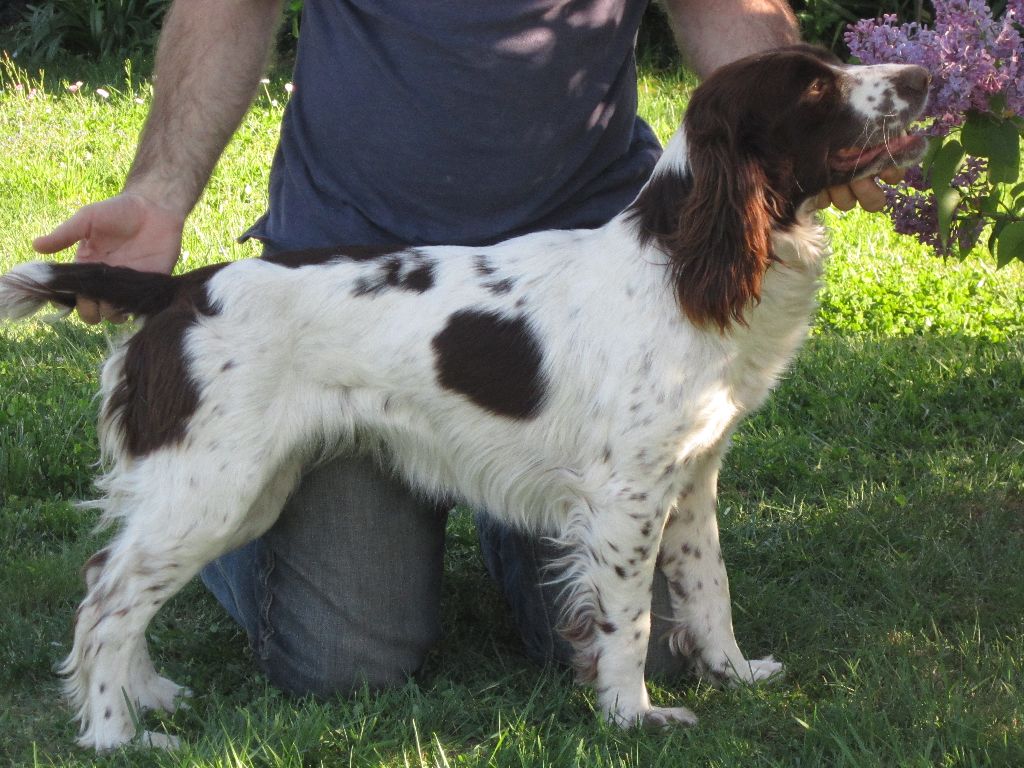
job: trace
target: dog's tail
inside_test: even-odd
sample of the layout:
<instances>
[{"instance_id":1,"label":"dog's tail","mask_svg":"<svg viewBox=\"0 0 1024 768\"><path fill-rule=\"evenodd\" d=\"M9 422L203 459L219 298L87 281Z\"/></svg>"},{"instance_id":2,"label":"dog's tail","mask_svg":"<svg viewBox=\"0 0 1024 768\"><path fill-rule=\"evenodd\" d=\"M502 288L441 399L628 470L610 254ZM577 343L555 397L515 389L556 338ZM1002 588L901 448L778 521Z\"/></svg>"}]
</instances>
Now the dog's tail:
<instances>
[{"instance_id":1,"label":"dog's tail","mask_svg":"<svg viewBox=\"0 0 1024 768\"><path fill-rule=\"evenodd\" d=\"M87 263L57 263L36 261L20 265L0 277L0 319L15 320L31 316L49 302L58 305L69 311L75 307L77 299L82 297L108 303L124 313L145 317L155 314L171 305L183 290L195 284L194 276L202 270L178 277L157 273L141 272L129 268Z\"/></svg>"}]
</instances>

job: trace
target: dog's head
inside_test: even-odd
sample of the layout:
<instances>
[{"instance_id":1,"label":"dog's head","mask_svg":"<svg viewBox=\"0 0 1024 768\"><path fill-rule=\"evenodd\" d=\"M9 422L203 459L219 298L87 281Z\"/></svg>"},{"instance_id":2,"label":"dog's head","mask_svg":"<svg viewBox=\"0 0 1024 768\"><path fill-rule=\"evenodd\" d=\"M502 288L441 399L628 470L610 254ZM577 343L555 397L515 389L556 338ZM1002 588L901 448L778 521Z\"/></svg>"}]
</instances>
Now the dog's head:
<instances>
[{"instance_id":1,"label":"dog's head","mask_svg":"<svg viewBox=\"0 0 1024 768\"><path fill-rule=\"evenodd\" d=\"M654 241L669 255L681 308L695 322L726 329L735 321L743 322L743 310L760 296L761 280L772 259L771 233L795 224L798 210L827 188L876 173L889 166L908 166L920 160L927 144L922 137L908 135L907 128L924 108L930 79L926 69L910 65L846 66L827 51L802 44L758 54L719 68L694 92L684 120L685 158L667 158L633 206L630 216L638 222L642 239Z\"/></svg>"},{"instance_id":2,"label":"dog's head","mask_svg":"<svg viewBox=\"0 0 1024 768\"><path fill-rule=\"evenodd\" d=\"M783 196L783 202L795 205L831 186L872 174L890 165L909 165L919 160L926 146L923 137L907 135L907 128L924 107L930 79L927 70L913 65L845 65L826 50L800 44L746 58L719 69L694 92L684 124L694 174L713 169L723 172L752 165L775 194Z\"/></svg>"}]
</instances>

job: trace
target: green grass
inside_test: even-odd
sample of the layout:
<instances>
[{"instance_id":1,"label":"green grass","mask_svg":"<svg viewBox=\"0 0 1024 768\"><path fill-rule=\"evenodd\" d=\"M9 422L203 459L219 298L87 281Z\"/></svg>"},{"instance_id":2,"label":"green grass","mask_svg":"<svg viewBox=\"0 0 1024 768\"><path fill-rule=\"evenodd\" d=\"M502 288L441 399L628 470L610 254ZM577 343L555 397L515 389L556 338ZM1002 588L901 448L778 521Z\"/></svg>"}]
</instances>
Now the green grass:
<instances>
[{"instance_id":1,"label":"green grass","mask_svg":"<svg viewBox=\"0 0 1024 768\"><path fill-rule=\"evenodd\" d=\"M200 587L193 584L159 615L149 635L157 665L197 692L190 709L151 720L184 737L186 747L172 754L123 751L97 760L98 765L227 766L387 765L602 766L1024 766L1024 268L994 270L984 258L944 262L890 231L881 216L828 212L836 254L830 264L817 331L767 407L741 428L722 475L721 521L739 640L749 655L776 654L788 664L786 678L769 688L717 690L691 680L656 680L651 693L659 703L682 702L702 717L698 727L666 733L620 732L599 722L590 692L574 687L566 671L538 669L526 661L476 552L473 527L466 513L453 519L446 562L445 637L417 682L387 693L322 703L287 700L253 671L243 637ZM101 540L91 532L93 514L74 508L71 500L87 496L96 452L94 426L97 367L115 330L90 328L73 321L0 326L0 765L92 765L93 756L79 749L51 667L67 650L71 616L82 591L77 569ZM150 97L148 85L112 66L50 72L32 100L24 95L39 84L8 68L0 93L0 270L33 257L28 242L80 205L118 190ZM185 233L186 266L253 255L255 248L232 241L260 212L283 100L283 80L277 77L259 97ZM687 79L648 70L641 83L642 107L662 136L676 126ZM60 79L87 81L78 94L68 93ZM113 93L106 101L93 91L102 85Z\"/></svg>"}]
</instances>

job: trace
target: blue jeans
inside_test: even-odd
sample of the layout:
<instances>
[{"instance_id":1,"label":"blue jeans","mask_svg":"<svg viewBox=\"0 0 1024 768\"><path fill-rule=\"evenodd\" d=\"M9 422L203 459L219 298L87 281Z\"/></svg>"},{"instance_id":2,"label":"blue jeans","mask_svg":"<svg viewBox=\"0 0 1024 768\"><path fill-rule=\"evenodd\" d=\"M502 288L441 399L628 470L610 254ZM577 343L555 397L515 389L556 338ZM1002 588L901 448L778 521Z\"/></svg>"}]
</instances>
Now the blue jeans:
<instances>
[{"instance_id":1,"label":"blue jeans","mask_svg":"<svg viewBox=\"0 0 1024 768\"><path fill-rule=\"evenodd\" d=\"M440 637L440 594L447 513L411 494L400 481L383 473L370 459L343 457L315 469L305 477L273 527L264 536L208 565L201 574L204 583L246 632L260 666L273 684L289 693L325 696L353 691L367 684L373 690L402 683L420 667L427 653ZM569 645L556 633L558 588L544 583L543 565L558 554L552 544L532 538L480 516L478 526L485 563L511 610L528 655L539 662L567 662L570 657ZM671 656L663 639L668 626L656 617L648 659L648 674L679 671L683 663ZM669 616L667 588L662 578L655 585L655 616Z\"/></svg>"}]
</instances>

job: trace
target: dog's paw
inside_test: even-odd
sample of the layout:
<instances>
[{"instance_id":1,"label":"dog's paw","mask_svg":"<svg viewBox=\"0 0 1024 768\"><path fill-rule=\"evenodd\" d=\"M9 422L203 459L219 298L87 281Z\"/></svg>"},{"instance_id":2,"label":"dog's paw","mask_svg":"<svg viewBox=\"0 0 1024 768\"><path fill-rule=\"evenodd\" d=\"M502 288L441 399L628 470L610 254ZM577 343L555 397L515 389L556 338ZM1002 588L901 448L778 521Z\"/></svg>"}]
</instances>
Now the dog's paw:
<instances>
[{"instance_id":1,"label":"dog's paw","mask_svg":"<svg viewBox=\"0 0 1024 768\"><path fill-rule=\"evenodd\" d=\"M775 681L781 678L784 670L783 664L775 660L771 655L761 659L745 660L739 664L726 667L724 673L727 682L731 684L742 684L749 685Z\"/></svg>"},{"instance_id":2,"label":"dog's paw","mask_svg":"<svg viewBox=\"0 0 1024 768\"><path fill-rule=\"evenodd\" d=\"M162 676L154 676L137 690L137 700L139 708L143 710L157 710L171 712L178 708L187 708L188 704L182 700L192 696L191 691Z\"/></svg>"},{"instance_id":3,"label":"dog's paw","mask_svg":"<svg viewBox=\"0 0 1024 768\"><path fill-rule=\"evenodd\" d=\"M683 707L652 707L643 714L639 724L646 729L655 730L660 730L680 725L691 726L699 722L697 717L690 709Z\"/></svg>"},{"instance_id":4,"label":"dog's paw","mask_svg":"<svg viewBox=\"0 0 1024 768\"><path fill-rule=\"evenodd\" d=\"M683 725L687 726L696 724L698 720L697 716L690 710L684 707L652 707L646 701L634 707L619 707L607 710L605 716L608 722L624 729L643 728L653 730L658 730Z\"/></svg>"},{"instance_id":5,"label":"dog's paw","mask_svg":"<svg viewBox=\"0 0 1024 768\"><path fill-rule=\"evenodd\" d=\"M139 745L146 748L153 748L168 751L177 750L180 746L180 739L172 735L147 730L142 732L139 738Z\"/></svg>"},{"instance_id":6,"label":"dog's paw","mask_svg":"<svg viewBox=\"0 0 1024 768\"><path fill-rule=\"evenodd\" d=\"M751 676L751 682L755 683L764 682L773 682L781 679L784 673L784 665L780 662L776 661L771 655L762 659L753 660L749 661Z\"/></svg>"},{"instance_id":7,"label":"dog's paw","mask_svg":"<svg viewBox=\"0 0 1024 768\"><path fill-rule=\"evenodd\" d=\"M84 719L84 726L76 741L79 747L94 750L98 753L106 753L130 744L136 733L136 728L131 711L121 699L107 702L94 702L89 716Z\"/></svg>"}]
</instances>

